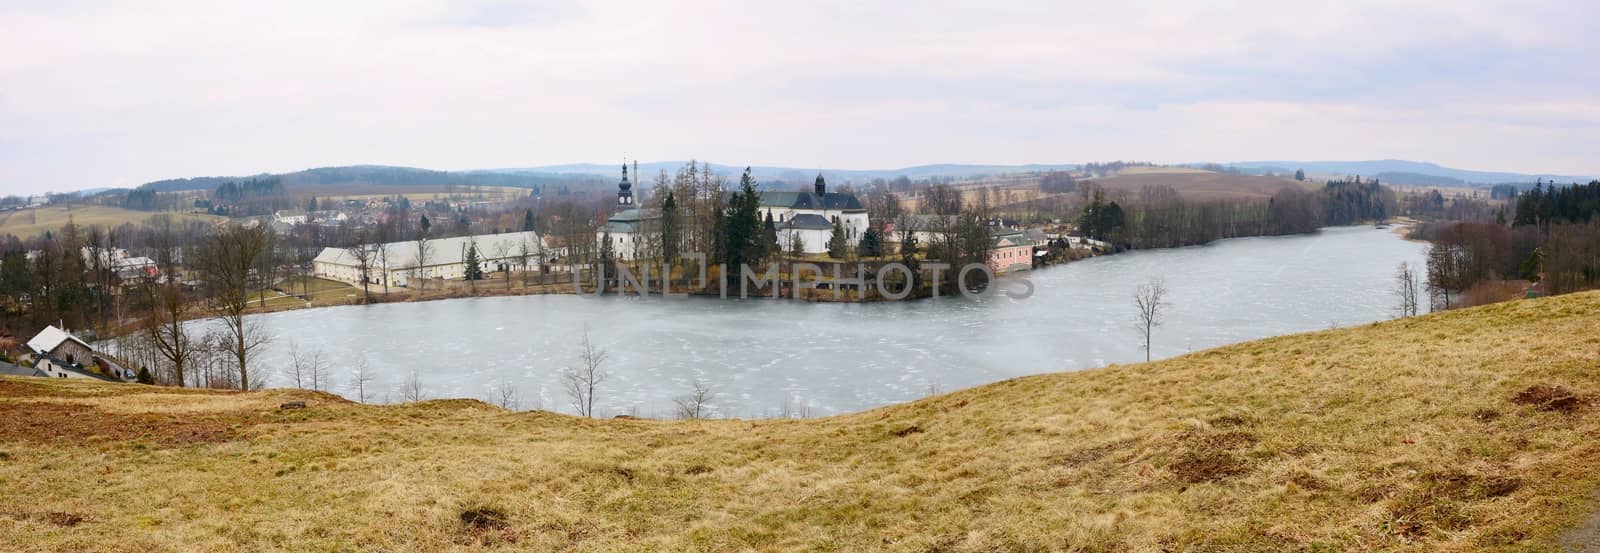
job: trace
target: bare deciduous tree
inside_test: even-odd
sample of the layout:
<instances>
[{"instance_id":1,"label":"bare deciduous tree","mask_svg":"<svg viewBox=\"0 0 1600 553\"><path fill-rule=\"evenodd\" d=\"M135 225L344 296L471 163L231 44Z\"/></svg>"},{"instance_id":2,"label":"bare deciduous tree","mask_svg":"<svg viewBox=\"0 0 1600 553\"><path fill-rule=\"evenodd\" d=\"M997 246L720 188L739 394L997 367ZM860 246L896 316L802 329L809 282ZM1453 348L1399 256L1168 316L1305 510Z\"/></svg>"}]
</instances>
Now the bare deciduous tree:
<instances>
[{"instance_id":1,"label":"bare deciduous tree","mask_svg":"<svg viewBox=\"0 0 1600 553\"><path fill-rule=\"evenodd\" d=\"M1167 290L1162 279L1155 278L1139 286L1135 291L1134 298L1139 311L1137 325L1143 339L1143 349L1146 354L1146 361L1151 360L1151 344L1154 329L1162 325L1164 311L1171 305L1166 299Z\"/></svg>"},{"instance_id":2,"label":"bare deciduous tree","mask_svg":"<svg viewBox=\"0 0 1600 553\"><path fill-rule=\"evenodd\" d=\"M365 358L364 356L358 362L352 374L352 384L357 394L357 401L360 403L366 403L367 399L367 391L369 386L375 379L375 375L373 375Z\"/></svg>"},{"instance_id":3,"label":"bare deciduous tree","mask_svg":"<svg viewBox=\"0 0 1600 553\"><path fill-rule=\"evenodd\" d=\"M195 354L196 344L185 322L190 310L190 304L175 276L169 273L165 283L149 285L151 312L146 325L146 331L154 347L169 364L171 369L170 378L179 387L186 386L188 365ZM169 247L162 251L170 251Z\"/></svg>"},{"instance_id":4,"label":"bare deciduous tree","mask_svg":"<svg viewBox=\"0 0 1600 553\"><path fill-rule=\"evenodd\" d=\"M674 399L678 419L703 419L710 418L714 415L711 403L715 398L716 394L713 387L708 384L697 379L692 382L692 392Z\"/></svg>"},{"instance_id":5,"label":"bare deciduous tree","mask_svg":"<svg viewBox=\"0 0 1600 553\"><path fill-rule=\"evenodd\" d=\"M251 378L248 361L253 352L268 342L269 338L259 326L246 321L245 314L250 305L251 283L257 263L269 245L269 239L262 226L230 225L205 238L199 251L196 265L202 275L216 305L219 318L224 322L229 334L227 347L235 362L235 368L238 372L237 385L247 389L260 380Z\"/></svg>"},{"instance_id":6,"label":"bare deciduous tree","mask_svg":"<svg viewBox=\"0 0 1600 553\"><path fill-rule=\"evenodd\" d=\"M406 402L415 402L420 401L425 398L425 393L423 385L416 370L413 369L409 371L406 381L402 385L401 393Z\"/></svg>"},{"instance_id":7,"label":"bare deciduous tree","mask_svg":"<svg viewBox=\"0 0 1600 553\"><path fill-rule=\"evenodd\" d=\"M515 411L520 409L519 390L517 386L508 379L502 378L488 389L489 402L494 404L502 408Z\"/></svg>"},{"instance_id":8,"label":"bare deciduous tree","mask_svg":"<svg viewBox=\"0 0 1600 553\"><path fill-rule=\"evenodd\" d=\"M325 378L326 364L320 350L314 350L308 353L300 351L297 344L291 340L289 347L289 351L291 359L290 369L296 388L308 388L314 390L322 390L326 385Z\"/></svg>"},{"instance_id":9,"label":"bare deciduous tree","mask_svg":"<svg viewBox=\"0 0 1600 553\"><path fill-rule=\"evenodd\" d=\"M603 348L597 348L591 340L588 326L585 325L580 344L580 365L567 367L562 374L563 381L570 400L580 416L593 417L596 391L599 385L610 376L603 370L608 354Z\"/></svg>"},{"instance_id":10,"label":"bare deciduous tree","mask_svg":"<svg viewBox=\"0 0 1600 553\"><path fill-rule=\"evenodd\" d=\"M1397 312L1399 317L1408 317L1417 315L1419 311L1421 286L1419 276L1408 262L1401 262L1398 267L1395 276L1395 287L1393 291L1398 301Z\"/></svg>"},{"instance_id":11,"label":"bare deciduous tree","mask_svg":"<svg viewBox=\"0 0 1600 553\"><path fill-rule=\"evenodd\" d=\"M426 230L418 235L418 239L415 241L416 249L415 265L413 267L413 279L419 292L425 291L426 285L426 269L428 257L432 251L431 244L426 232Z\"/></svg>"},{"instance_id":12,"label":"bare deciduous tree","mask_svg":"<svg viewBox=\"0 0 1600 553\"><path fill-rule=\"evenodd\" d=\"M368 241L368 234L364 231L358 231L355 243L347 249L347 253L354 262L357 273L362 283L363 303L371 303L370 285L372 268L377 256L376 250Z\"/></svg>"}]
</instances>

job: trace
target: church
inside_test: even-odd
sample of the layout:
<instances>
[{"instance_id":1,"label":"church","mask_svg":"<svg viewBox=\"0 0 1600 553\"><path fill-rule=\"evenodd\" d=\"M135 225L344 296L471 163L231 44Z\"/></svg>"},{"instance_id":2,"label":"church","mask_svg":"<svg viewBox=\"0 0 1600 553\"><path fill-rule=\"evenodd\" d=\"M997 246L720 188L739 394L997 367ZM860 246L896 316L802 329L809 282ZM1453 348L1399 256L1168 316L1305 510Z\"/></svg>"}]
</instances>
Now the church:
<instances>
[{"instance_id":1,"label":"church","mask_svg":"<svg viewBox=\"0 0 1600 553\"><path fill-rule=\"evenodd\" d=\"M827 252L834 224L838 223L843 231L849 247L855 247L870 224L866 208L854 194L839 192L829 192L824 177L819 173L811 190L790 192L762 192L759 205L763 221L770 216L775 224L780 245L785 253L792 252L797 241L806 254L822 254ZM655 257L659 252L660 213L657 209L636 207L627 165L622 166L622 178L618 185L616 211L597 235L597 242L610 238L614 254L620 261Z\"/></svg>"},{"instance_id":2,"label":"church","mask_svg":"<svg viewBox=\"0 0 1600 553\"><path fill-rule=\"evenodd\" d=\"M794 251L793 243L799 241L802 251L808 254L827 253L834 223L840 223L849 247L855 247L869 226L868 212L857 197L850 193L828 192L824 177L819 173L811 191L787 192L764 192L761 196L760 206L763 218L771 216L777 228L779 242L785 252Z\"/></svg>"},{"instance_id":3,"label":"church","mask_svg":"<svg viewBox=\"0 0 1600 553\"><path fill-rule=\"evenodd\" d=\"M659 249L655 243L659 241L659 210L652 208L641 208L636 206L627 167L625 163L622 167L622 178L618 185L616 212L610 217L597 235L596 242L600 244L609 237L614 254L618 260L628 261L655 256Z\"/></svg>"}]
</instances>

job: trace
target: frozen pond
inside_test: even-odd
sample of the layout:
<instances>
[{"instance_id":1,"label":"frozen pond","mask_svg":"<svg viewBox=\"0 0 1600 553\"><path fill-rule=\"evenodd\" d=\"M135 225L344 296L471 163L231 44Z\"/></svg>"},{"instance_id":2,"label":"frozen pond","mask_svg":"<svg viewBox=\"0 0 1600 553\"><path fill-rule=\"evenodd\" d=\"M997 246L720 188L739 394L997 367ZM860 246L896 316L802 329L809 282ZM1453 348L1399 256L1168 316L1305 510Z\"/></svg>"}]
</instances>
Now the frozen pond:
<instances>
[{"instance_id":1,"label":"frozen pond","mask_svg":"<svg viewBox=\"0 0 1600 553\"><path fill-rule=\"evenodd\" d=\"M1383 320L1392 316L1391 279L1400 261L1422 265L1425 244L1404 241L1391 230L1343 226L1307 236L1231 239L1200 247L1136 252L1092 259L1026 273L1036 290L1030 299L962 298L868 304L815 304L790 301L549 296L497 297L303 310L257 316L275 340L255 365L278 371L270 384L285 385L289 342L304 351L319 350L331 361L335 392L350 396L350 371L362 357L377 373L377 398L400 399L399 386L415 368L429 397L488 397L488 387L504 379L517 385L523 406L572 412L559 379L562 368L577 363L578 337L587 324L596 343L608 351L610 378L597 393L599 414L671 415L671 399L687 393L694 378L716 385L719 416L775 416L786 402L819 415L860 410L1017 376L1142 361L1131 293L1148 277L1164 277L1173 305L1154 340L1156 358L1263 337Z\"/></svg>"}]
</instances>

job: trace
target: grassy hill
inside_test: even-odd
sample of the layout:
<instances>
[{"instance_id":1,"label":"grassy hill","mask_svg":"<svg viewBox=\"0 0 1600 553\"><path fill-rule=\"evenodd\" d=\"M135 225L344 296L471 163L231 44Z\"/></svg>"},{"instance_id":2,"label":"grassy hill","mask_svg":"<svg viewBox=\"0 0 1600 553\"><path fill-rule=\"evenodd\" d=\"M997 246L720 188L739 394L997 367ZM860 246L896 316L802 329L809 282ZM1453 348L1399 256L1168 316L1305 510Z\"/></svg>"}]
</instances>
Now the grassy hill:
<instances>
[{"instance_id":1,"label":"grassy hill","mask_svg":"<svg viewBox=\"0 0 1600 553\"><path fill-rule=\"evenodd\" d=\"M0 551L344 551L701 550L724 551L1387 551L1552 550L1592 512L1600 477L1600 378L1600 292L1495 305L1385 323L1243 343L1153 363L1016 379L868 412L813 420L588 420L544 412L511 413L470 399L366 407L320 393L282 390L231 393L13 378L0 383ZM307 401L306 410L278 410L289 400Z\"/></svg>"}]
</instances>

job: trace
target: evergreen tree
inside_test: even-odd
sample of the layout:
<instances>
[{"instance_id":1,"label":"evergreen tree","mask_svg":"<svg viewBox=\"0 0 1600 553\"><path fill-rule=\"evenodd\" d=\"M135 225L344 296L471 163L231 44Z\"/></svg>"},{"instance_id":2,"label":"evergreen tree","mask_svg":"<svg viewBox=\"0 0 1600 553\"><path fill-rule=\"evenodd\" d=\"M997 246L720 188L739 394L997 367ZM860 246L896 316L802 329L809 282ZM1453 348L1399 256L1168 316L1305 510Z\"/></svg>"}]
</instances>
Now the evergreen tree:
<instances>
[{"instance_id":1,"label":"evergreen tree","mask_svg":"<svg viewBox=\"0 0 1600 553\"><path fill-rule=\"evenodd\" d=\"M148 368L141 367L137 374L136 383L153 385L155 382Z\"/></svg>"},{"instance_id":2,"label":"evergreen tree","mask_svg":"<svg viewBox=\"0 0 1600 553\"><path fill-rule=\"evenodd\" d=\"M726 216L721 219L722 227L720 234L724 236L722 245L724 249L722 253L730 274L737 275L742 266L760 261L763 248L759 205L760 197L755 188L755 181L751 175L751 171L748 167L741 177L740 189L731 196Z\"/></svg>"},{"instance_id":3,"label":"evergreen tree","mask_svg":"<svg viewBox=\"0 0 1600 553\"><path fill-rule=\"evenodd\" d=\"M858 248L858 254L862 257L878 257L883 255L882 247L882 243L879 232L869 227L862 235Z\"/></svg>"},{"instance_id":4,"label":"evergreen tree","mask_svg":"<svg viewBox=\"0 0 1600 553\"><path fill-rule=\"evenodd\" d=\"M465 258L466 270L466 280L470 281L474 281L483 279L483 273L477 250L475 243L467 245Z\"/></svg>"},{"instance_id":5,"label":"evergreen tree","mask_svg":"<svg viewBox=\"0 0 1600 553\"><path fill-rule=\"evenodd\" d=\"M530 208L525 210L522 227L522 232L530 232L534 230L535 223L533 211Z\"/></svg>"},{"instance_id":6,"label":"evergreen tree","mask_svg":"<svg viewBox=\"0 0 1600 553\"><path fill-rule=\"evenodd\" d=\"M612 236L607 228L602 234L599 252L599 267L603 275L597 275L597 282L603 284L616 278L616 256Z\"/></svg>"},{"instance_id":7,"label":"evergreen tree","mask_svg":"<svg viewBox=\"0 0 1600 553\"><path fill-rule=\"evenodd\" d=\"M660 225L662 254L664 259L670 262L675 261L679 255L679 247L681 240L681 224L679 210L673 193L669 190L666 194L661 211Z\"/></svg>"},{"instance_id":8,"label":"evergreen tree","mask_svg":"<svg viewBox=\"0 0 1600 553\"><path fill-rule=\"evenodd\" d=\"M840 259L845 257L847 253L847 240L845 236L845 231L839 219L835 219L833 225L828 245L828 253L831 258Z\"/></svg>"},{"instance_id":9,"label":"evergreen tree","mask_svg":"<svg viewBox=\"0 0 1600 553\"><path fill-rule=\"evenodd\" d=\"M1306 177L1305 172L1301 169L1297 169L1294 175L1295 180L1300 181L1304 181Z\"/></svg>"},{"instance_id":10,"label":"evergreen tree","mask_svg":"<svg viewBox=\"0 0 1600 553\"><path fill-rule=\"evenodd\" d=\"M420 231L422 236L428 236L429 232L431 228L431 222L425 213L421 218L419 223Z\"/></svg>"},{"instance_id":11,"label":"evergreen tree","mask_svg":"<svg viewBox=\"0 0 1600 553\"><path fill-rule=\"evenodd\" d=\"M774 219L769 211L766 216L763 225L762 246L762 259L771 259L777 257L781 252L781 247L778 241L778 237Z\"/></svg>"},{"instance_id":12,"label":"evergreen tree","mask_svg":"<svg viewBox=\"0 0 1600 553\"><path fill-rule=\"evenodd\" d=\"M307 211L312 212L317 211L317 204L316 197L312 196L308 202Z\"/></svg>"}]
</instances>

